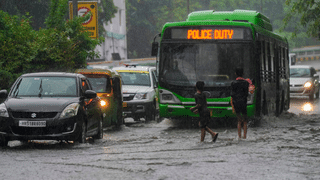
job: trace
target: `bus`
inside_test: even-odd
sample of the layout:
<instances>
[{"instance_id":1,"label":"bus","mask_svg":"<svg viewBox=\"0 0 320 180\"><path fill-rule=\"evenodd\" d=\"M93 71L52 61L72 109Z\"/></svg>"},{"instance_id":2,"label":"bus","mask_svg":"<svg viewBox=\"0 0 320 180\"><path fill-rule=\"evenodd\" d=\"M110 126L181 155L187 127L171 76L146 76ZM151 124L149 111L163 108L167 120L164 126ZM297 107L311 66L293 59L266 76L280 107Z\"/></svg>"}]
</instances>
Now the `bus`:
<instances>
[{"instance_id":1,"label":"bus","mask_svg":"<svg viewBox=\"0 0 320 180\"><path fill-rule=\"evenodd\" d=\"M207 97L207 103L212 117L221 118L237 117L232 111L232 107L230 103L231 86L231 82L236 79L235 70L236 67L243 67L244 71L244 77L251 79L257 89L253 94L249 94L248 98L247 109L248 117L254 119L268 114L279 115L284 111L289 109L290 98L289 93L289 71L288 42L286 38L277 34L272 31L272 26L269 19L259 12L247 10L221 11L205 10L207 11L198 11L190 13L186 21L180 22L169 22L164 25L161 33L154 37L151 55L157 57L157 62L159 97L159 114L161 118L174 118L183 117L187 119L200 116L193 113L188 109L195 106L195 83L200 80L205 82L205 87L204 92ZM159 41L155 40L160 37Z\"/></svg>"}]
</instances>

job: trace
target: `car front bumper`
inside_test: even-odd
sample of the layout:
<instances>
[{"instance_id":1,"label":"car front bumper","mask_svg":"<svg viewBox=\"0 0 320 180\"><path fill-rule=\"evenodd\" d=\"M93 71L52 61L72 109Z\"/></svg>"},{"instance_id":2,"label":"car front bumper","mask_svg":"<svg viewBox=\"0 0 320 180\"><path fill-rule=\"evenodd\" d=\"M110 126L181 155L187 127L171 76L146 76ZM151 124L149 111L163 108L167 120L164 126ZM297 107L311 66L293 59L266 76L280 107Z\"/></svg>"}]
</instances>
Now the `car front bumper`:
<instances>
[{"instance_id":1,"label":"car front bumper","mask_svg":"<svg viewBox=\"0 0 320 180\"><path fill-rule=\"evenodd\" d=\"M123 110L125 117L145 117L147 112L150 110L153 105L153 102L143 102L145 101L133 102L127 101L126 103L126 107L123 107Z\"/></svg>"},{"instance_id":2,"label":"car front bumper","mask_svg":"<svg viewBox=\"0 0 320 180\"><path fill-rule=\"evenodd\" d=\"M81 123L78 121L79 117L75 116L74 117L63 119L24 119L19 119L7 118L1 117L0 122L1 127L0 128L0 135L4 136L9 140L68 140L72 141L77 139L80 133L81 129ZM19 121L46 121L46 127L25 127L19 125Z\"/></svg>"},{"instance_id":3,"label":"car front bumper","mask_svg":"<svg viewBox=\"0 0 320 180\"><path fill-rule=\"evenodd\" d=\"M290 87L290 97L306 96L312 95L313 93L313 89L308 88L304 88L303 86L299 87Z\"/></svg>"}]
</instances>

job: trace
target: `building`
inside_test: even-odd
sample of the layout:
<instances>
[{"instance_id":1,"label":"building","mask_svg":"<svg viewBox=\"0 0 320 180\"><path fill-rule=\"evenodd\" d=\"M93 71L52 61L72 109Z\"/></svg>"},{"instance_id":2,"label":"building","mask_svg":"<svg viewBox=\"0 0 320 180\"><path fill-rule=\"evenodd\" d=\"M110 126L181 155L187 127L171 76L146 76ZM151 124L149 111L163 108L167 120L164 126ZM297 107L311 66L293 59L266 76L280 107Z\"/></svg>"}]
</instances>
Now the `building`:
<instances>
[{"instance_id":1,"label":"building","mask_svg":"<svg viewBox=\"0 0 320 180\"><path fill-rule=\"evenodd\" d=\"M296 62L309 61L319 61L320 59L320 46L308 46L299 48L294 48L289 52L297 54L296 55Z\"/></svg>"},{"instance_id":2,"label":"building","mask_svg":"<svg viewBox=\"0 0 320 180\"><path fill-rule=\"evenodd\" d=\"M118 9L118 11L115 15L115 16L108 25L104 25L105 30L108 32L106 32L105 41L101 44L103 45L96 47L96 51L100 52L100 59L97 61L109 61L127 59L127 46L126 25L126 11L125 0L113 0L114 4Z\"/></svg>"}]
</instances>

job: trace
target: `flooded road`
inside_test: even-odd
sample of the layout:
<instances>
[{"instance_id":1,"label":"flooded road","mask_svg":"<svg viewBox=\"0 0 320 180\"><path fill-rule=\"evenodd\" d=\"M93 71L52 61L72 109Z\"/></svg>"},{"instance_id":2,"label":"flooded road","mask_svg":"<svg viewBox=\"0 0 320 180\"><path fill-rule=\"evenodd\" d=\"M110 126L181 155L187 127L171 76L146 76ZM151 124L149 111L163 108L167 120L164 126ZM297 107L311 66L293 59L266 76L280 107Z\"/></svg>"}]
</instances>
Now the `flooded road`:
<instances>
[{"instance_id":1,"label":"flooded road","mask_svg":"<svg viewBox=\"0 0 320 180\"><path fill-rule=\"evenodd\" d=\"M94 141L90 139L85 144L50 141L30 142L11 141L8 148L0 148L0 179L127 179L154 179L158 180L185 179L286 179L320 179L319 165L320 161L320 117L317 106L315 111L305 113L300 108L292 109L278 117L263 117L258 127L249 127L246 140L238 140L236 128L224 127L211 128L220 134L216 143L212 143L208 132L204 143L200 143L200 128L185 128L178 125L172 120L166 119L159 123L153 122L132 124L128 126L123 125L120 129L107 128L103 139ZM300 106L299 102L291 101L291 107Z\"/></svg>"}]
</instances>

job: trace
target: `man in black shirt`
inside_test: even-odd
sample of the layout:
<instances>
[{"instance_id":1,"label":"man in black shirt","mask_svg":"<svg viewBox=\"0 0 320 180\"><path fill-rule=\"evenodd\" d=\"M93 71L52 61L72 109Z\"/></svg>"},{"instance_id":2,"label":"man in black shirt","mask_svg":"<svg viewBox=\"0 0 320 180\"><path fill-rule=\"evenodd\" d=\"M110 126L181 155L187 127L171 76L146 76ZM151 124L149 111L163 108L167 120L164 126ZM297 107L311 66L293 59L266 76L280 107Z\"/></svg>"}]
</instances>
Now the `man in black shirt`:
<instances>
[{"instance_id":1,"label":"man in black shirt","mask_svg":"<svg viewBox=\"0 0 320 180\"><path fill-rule=\"evenodd\" d=\"M237 116L238 122L238 135L240 139L241 137L241 128L243 128L244 133L243 138L246 139L247 129L247 102L248 92L249 82L242 77L243 75L243 68L237 68L236 71L236 76L237 76L236 80L231 83L231 102L233 109L235 112Z\"/></svg>"}]
</instances>

